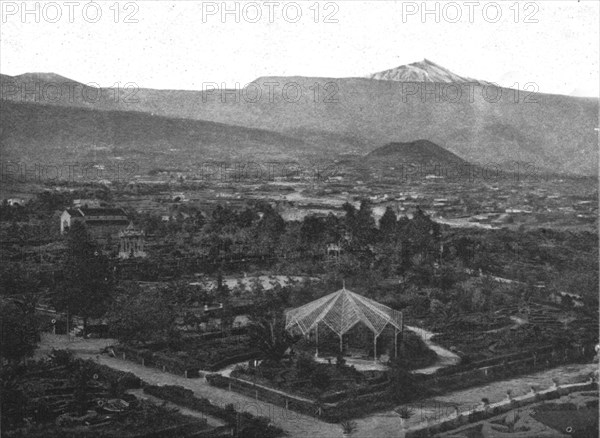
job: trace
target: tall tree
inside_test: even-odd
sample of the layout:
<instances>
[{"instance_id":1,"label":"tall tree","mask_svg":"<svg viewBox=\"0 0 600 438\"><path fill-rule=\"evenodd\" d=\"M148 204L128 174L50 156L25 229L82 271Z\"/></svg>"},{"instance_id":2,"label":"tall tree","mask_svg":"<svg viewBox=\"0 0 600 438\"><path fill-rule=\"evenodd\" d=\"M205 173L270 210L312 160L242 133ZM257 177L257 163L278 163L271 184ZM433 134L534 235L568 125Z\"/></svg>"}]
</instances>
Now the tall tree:
<instances>
[{"instance_id":1,"label":"tall tree","mask_svg":"<svg viewBox=\"0 0 600 438\"><path fill-rule=\"evenodd\" d=\"M379 229L383 240L388 240L394 236L396 232L397 226L397 222L396 215L392 208L393 207L388 206L379 221Z\"/></svg>"},{"instance_id":2,"label":"tall tree","mask_svg":"<svg viewBox=\"0 0 600 438\"><path fill-rule=\"evenodd\" d=\"M58 310L65 311L72 315L78 315L83 319L84 327L82 334L86 335L89 318L98 318L104 315L109 306L113 284L113 275L108 258L104 256L99 248L87 232L83 224L77 222L71 226L67 235L67 251L65 277L63 282L55 293L53 301L55 306Z\"/></svg>"},{"instance_id":3,"label":"tall tree","mask_svg":"<svg viewBox=\"0 0 600 438\"><path fill-rule=\"evenodd\" d=\"M0 301L0 366L5 359L9 362L18 362L27 357L32 356L37 344L38 330L38 323L36 318L34 312L28 311L26 305L19 305L15 303Z\"/></svg>"},{"instance_id":4,"label":"tall tree","mask_svg":"<svg viewBox=\"0 0 600 438\"><path fill-rule=\"evenodd\" d=\"M263 216L257 224L256 229L257 237L256 241L259 248L259 253L266 254L272 253L277 247L281 237L285 231L286 226L285 222L278 212L273 209L269 204L264 204L262 207Z\"/></svg>"},{"instance_id":5,"label":"tall tree","mask_svg":"<svg viewBox=\"0 0 600 438\"><path fill-rule=\"evenodd\" d=\"M250 319L250 323L248 327L248 332L253 344L262 352L263 359L273 361L278 361L283 358L288 348L292 346L298 339L290 334L285 328L285 320L284 309L288 303L289 295L289 290L285 290L281 288L276 288L269 290L265 290L259 284L254 284L250 293L253 299L253 308L249 315Z\"/></svg>"},{"instance_id":6,"label":"tall tree","mask_svg":"<svg viewBox=\"0 0 600 438\"><path fill-rule=\"evenodd\" d=\"M133 284L128 286L127 292L118 295L109 313L109 318L112 334L120 340L127 341L131 340L143 342L162 340L171 337L175 332L175 324L178 313L176 307L173 303L170 289L160 290L144 290Z\"/></svg>"}]
</instances>

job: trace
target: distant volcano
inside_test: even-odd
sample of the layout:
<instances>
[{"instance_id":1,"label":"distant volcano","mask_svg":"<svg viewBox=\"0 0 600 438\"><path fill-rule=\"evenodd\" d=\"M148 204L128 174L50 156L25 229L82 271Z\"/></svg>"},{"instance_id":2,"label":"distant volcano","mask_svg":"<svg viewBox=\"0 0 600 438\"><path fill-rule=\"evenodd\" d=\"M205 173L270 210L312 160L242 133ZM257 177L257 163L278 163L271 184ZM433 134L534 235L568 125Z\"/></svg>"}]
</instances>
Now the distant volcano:
<instances>
[{"instance_id":1,"label":"distant volcano","mask_svg":"<svg viewBox=\"0 0 600 438\"><path fill-rule=\"evenodd\" d=\"M408 165L408 166L420 164L449 166L450 165L462 165L468 163L458 156L438 145L427 140L419 140L405 143L399 142L395 142L387 144L374 150L361 159L371 165L376 164L382 166L393 166Z\"/></svg>"},{"instance_id":2,"label":"distant volcano","mask_svg":"<svg viewBox=\"0 0 600 438\"><path fill-rule=\"evenodd\" d=\"M405 82L426 82L449 83L475 83L485 85L489 84L487 82L473 79L466 77L460 76L437 64L424 58L423 61L401 66L391 69L371 74L366 77L371 79L392 81Z\"/></svg>"}]
</instances>

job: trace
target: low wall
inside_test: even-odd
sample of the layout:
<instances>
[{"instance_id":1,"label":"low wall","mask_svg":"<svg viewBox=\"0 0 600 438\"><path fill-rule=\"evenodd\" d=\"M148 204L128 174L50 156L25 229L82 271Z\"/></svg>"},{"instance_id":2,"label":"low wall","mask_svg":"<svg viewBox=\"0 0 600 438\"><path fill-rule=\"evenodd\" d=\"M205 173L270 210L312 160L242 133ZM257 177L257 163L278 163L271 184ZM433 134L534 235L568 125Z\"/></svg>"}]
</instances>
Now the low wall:
<instances>
[{"instance_id":1,"label":"low wall","mask_svg":"<svg viewBox=\"0 0 600 438\"><path fill-rule=\"evenodd\" d=\"M573 392L592 390L598 391L598 384L595 382L588 382L584 383L567 385L529 394L489 405L489 407L483 407L473 410L466 411L430 426L425 426L420 428L410 429L406 431L405 438L424 438L434 436L437 434L455 429L468 424L474 423L503 414L518 408L542 401L555 399Z\"/></svg>"}]
</instances>

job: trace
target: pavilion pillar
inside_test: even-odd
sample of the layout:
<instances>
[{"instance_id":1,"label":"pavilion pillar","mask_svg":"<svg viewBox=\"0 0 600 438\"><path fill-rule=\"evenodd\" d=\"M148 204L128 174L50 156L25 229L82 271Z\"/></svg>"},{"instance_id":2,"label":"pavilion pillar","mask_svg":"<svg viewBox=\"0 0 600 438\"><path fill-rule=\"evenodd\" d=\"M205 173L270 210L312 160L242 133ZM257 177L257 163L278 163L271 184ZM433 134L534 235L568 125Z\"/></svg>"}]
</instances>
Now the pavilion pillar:
<instances>
[{"instance_id":1,"label":"pavilion pillar","mask_svg":"<svg viewBox=\"0 0 600 438\"><path fill-rule=\"evenodd\" d=\"M403 345L404 339L403 335L404 331L404 323L403 312L401 312L400 317L401 315L400 326L400 334L401 352L402 352Z\"/></svg>"},{"instance_id":2,"label":"pavilion pillar","mask_svg":"<svg viewBox=\"0 0 600 438\"><path fill-rule=\"evenodd\" d=\"M398 330L395 326L394 328L394 357L397 358L397 340Z\"/></svg>"},{"instance_id":3,"label":"pavilion pillar","mask_svg":"<svg viewBox=\"0 0 600 438\"><path fill-rule=\"evenodd\" d=\"M374 345L373 343L374 349L374 362L378 361L377 360L376 357L377 359L377 353L376 346L377 336L378 335L374 334Z\"/></svg>"},{"instance_id":4,"label":"pavilion pillar","mask_svg":"<svg viewBox=\"0 0 600 438\"><path fill-rule=\"evenodd\" d=\"M315 335L316 341L316 350L315 357L319 358L318 357L318 344L319 346L318 341L318 324L317 322L316 329L316 337Z\"/></svg>"},{"instance_id":5,"label":"pavilion pillar","mask_svg":"<svg viewBox=\"0 0 600 438\"><path fill-rule=\"evenodd\" d=\"M340 353L343 353L343 334L341 334L339 335L340 341Z\"/></svg>"}]
</instances>

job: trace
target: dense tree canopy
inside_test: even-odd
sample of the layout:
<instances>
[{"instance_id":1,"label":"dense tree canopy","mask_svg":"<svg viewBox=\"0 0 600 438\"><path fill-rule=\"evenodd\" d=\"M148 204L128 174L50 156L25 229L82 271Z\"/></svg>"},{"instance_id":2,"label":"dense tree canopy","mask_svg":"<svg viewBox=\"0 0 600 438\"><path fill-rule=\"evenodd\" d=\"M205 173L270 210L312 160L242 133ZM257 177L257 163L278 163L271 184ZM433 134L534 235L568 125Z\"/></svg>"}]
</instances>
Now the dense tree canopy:
<instances>
[{"instance_id":1,"label":"dense tree canopy","mask_svg":"<svg viewBox=\"0 0 600 438\"><path fill-rule=\"evenodd\" d=\"M84 321L84 335L89 318L98 318L104 315L110 303L111 295L114 285L113 273L109 260L102 252L87 232L83 224L76 222L69 230L67 237L67 255L65 263L65 279L55 292L53 302L57 309L81 316Z\"/></svg>"}]
</instances>

